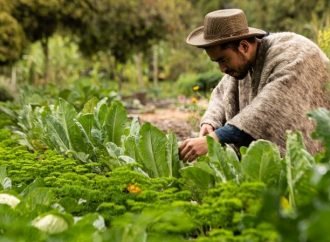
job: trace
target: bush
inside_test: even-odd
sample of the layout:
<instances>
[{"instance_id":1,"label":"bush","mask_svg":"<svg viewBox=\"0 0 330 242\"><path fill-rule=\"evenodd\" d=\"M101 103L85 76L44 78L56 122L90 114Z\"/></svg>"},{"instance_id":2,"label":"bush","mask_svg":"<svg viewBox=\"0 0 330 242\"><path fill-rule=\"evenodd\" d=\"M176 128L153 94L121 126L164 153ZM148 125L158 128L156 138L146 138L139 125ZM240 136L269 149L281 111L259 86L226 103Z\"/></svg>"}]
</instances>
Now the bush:
<instances>
[{"instance_id":1,"label":"bush","mask_svg":"<svg viewBox=\"0 0 330 242\"><path fill-rule=\"evenodd\" d=\"M209 72L198 74L199 75L193 74L187 74L183 75L178 79L177 84L179 92L183 94L188 96L192 96L193 95L195 91L199 91L205 94L213 89L219 82L222 77L222 73L218 71L216 72L211 71L213 72Z\"/></svg>"},{"instance_id":2,"label":"bush","mask_svg":"<svg viewBox=\"0 0 330 242\"><path fill-rule=\"evenodd\" d=\"M3 87L0 83L0 101L12 101L14 99L12 94L9 89L4 86Z\"/></svg>"},{"instance_id":3,"label":"bush","mask_svg":"<svg viewBox=\"0 0 330 242\"><path fill-rule=\"evenodd\" d=\"M320 47L330 59L330 26L329 28L322 30L318 32L318 43Z\"/></svg>"},{"instance_id":4,"label":"bush","mask_svg":"<svg viewBox=\"0 0 330 242\"><path fill-rule=\"evenodd\" d=\"M6 64L11 63L19 59L22 53L24 46L25 41L24 40L24 34L20 26L16 20L9 14L5 12L0 12L0 64Z\"/></svg>"}]
</instances>

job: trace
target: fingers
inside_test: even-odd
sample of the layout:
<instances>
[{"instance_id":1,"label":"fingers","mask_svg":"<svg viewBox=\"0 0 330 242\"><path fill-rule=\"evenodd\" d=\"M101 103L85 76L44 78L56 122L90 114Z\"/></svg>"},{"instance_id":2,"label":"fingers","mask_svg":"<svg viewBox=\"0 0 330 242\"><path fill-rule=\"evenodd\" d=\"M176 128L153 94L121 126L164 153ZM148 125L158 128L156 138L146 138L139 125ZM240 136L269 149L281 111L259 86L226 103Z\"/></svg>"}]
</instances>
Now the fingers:
<instances>
[{"instance_id":1,"label":"fingers","mask_svg":"<svg viewBox=\"0 0 330 242\"><path fill-rule=\"evenodd\" d=\"M199 135L199 137L201 137L205 135L205 131L207 131L205 129L201 128Z\"/></svg>"},{"instance_id":2,"label":"fingers","mask_svg":"<svg viewBox=\"0 0 330 242\"><path fill-rule=\"evenodd\" d=\"M207 133L207 129L205 125L203 125L200 130L200 134L199 135L200 137L206 135Z\"/></svg>"},{"instance_id":3,"label":"fingers","mask_svg":"<svg viewBox=\"0 0 330 242\"><path fill-rule=\"evenodd\" d=\"M214 129L212 125L208 124L203 124L200 130L200 137L203 136L204 136L213 132Z\"/></svg>"},{"instance_id":4,"label":"fingers","mask_svg":"<svg viewBox=\"0 0 330 242\"><path fill-rule=\"evenodd\" d=\"M208 126L207 127L207 134L209 134L213 132L214 130L214 128L210 125Z\"/></svg>"},{"instance_id":5,"label":"fingers","mask_svg":"<svg viewBox=\"0 0 330 242\"><path fill-rule=\"evenodd\" d=\"M192 148L186 155L183 159L185 162L191 162L196 159L197 159L198 155L196 153Z\"/></svg>"},{"instance_id":6,"label":"fingers","mask_svg":"<svg viewBox=\"0 0 330 242\"><path fill-rule=\"evenodd\" d=\"M187 153L188 155L190 148L191 150L191 145L188 144L190 140L191 139L188 139L184 141L183 142L180 146L179 149L179 153L180 159L181 159L185 161L186 161L187 157Z\"/></svg>"},{"instance_id":7,"label":"fingers","mask_svg":"<svg viewBox=\"0 0 330 242\"><path fill-rule=\"evenodd\" d=\"M200 138L193 138L185 140L181 145L180 144L179 151L180 158L181 160L190 162L194 160L199 156L207 153L207 144L205 136Z\"/></svg>"}]
</instances>

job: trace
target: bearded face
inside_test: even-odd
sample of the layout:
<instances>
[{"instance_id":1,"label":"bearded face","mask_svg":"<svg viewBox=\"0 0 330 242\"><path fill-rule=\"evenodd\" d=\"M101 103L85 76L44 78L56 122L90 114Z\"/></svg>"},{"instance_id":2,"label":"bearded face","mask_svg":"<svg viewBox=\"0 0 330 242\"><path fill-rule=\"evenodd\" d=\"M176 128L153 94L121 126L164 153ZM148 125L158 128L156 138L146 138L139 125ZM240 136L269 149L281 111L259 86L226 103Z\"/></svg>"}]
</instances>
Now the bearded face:
<instances>
[{"instance_id":1,"label":"bearded face","mask_svg":"<svg viewBox=\"0 0 330 242\"><path fill-rule=\"evenodd\" d=\"M252 61L250 61L245 53L238 48L227 48L223 49L219 46L217 46L206 49L206 51L211 60L217 63L218 63L221 72L225 73L237 79L242 79L247 75L253 64Z\"/></svg>"}]
</instances>

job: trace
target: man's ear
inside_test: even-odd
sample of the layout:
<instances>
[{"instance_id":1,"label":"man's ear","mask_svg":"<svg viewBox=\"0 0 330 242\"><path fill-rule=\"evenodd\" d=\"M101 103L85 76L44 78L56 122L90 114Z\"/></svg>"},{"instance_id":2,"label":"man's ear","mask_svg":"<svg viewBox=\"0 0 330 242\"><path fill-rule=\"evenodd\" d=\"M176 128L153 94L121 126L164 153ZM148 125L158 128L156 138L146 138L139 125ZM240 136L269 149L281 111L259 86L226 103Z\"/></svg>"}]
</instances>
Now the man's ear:
<instances>
[{"instance_id":1,"label":"man's ear","mask_svg":"<svg viewBox=\"0 0 330 242\"><path fill-rule=\"evenodd\" d=\"M250 47L250 43L246 40L241 40L238 48L242 53L246 53L245 54L249 52Z\"/></svg>"}]
</instances>

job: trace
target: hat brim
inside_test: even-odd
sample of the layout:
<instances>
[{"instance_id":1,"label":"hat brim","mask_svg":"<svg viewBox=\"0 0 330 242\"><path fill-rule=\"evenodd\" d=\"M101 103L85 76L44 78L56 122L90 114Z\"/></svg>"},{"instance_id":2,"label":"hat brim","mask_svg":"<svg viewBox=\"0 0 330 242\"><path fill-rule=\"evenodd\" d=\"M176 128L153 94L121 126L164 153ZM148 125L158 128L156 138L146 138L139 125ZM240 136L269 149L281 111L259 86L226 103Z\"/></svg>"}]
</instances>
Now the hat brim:
<instances>
[{"instance_id":1,"label":"hat brim","mask_svg":"<svg viewBox=\"0 0 330 242\"><path fill-rule=\"evenodd\" d=\"M206 47L224 43L232 41L251 37L255 36L256 37L262 37L268 34L268 33L262 30L256 28L250 27L248 27L249 31L248 33L240 35L227 37L225 38L221 38L209 40L204 38L204 26L202 26L197 28L190 33L186 39L186 43L187 43L194 46L201 47Z\"/></svg>"}]
</instances>

